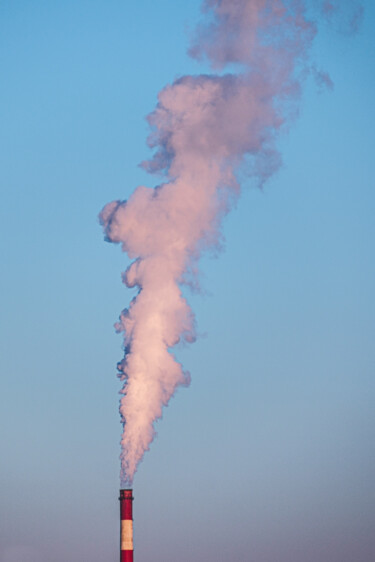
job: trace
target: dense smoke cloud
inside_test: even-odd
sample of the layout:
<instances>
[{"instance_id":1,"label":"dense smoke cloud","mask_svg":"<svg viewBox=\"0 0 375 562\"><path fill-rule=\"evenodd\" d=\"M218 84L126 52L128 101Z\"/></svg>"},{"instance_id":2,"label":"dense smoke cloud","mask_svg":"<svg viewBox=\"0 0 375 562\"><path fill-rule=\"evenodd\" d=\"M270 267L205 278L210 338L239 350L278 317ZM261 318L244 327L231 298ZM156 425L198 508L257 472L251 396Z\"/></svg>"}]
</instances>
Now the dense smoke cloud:
<instances>
[{"instance_id":1,"label":"dense smoke cloud","mask_svg":"<svg viewBox=\"0 0 375 562\"><path fill-rule=\"evenodd\" d=\"M306 3L300 0L205 0L202 10L205 20L197 29L188 53L196 59L206 59L218 74L181 77L159 93L157 107L148 118L151 128L149 145L156 150L153 158L142 165L148 172L164 172L166 182L154 188L139 186L127 201L115 201L106 205L99 215L107 240L121 244L124 251L134 260L123 276L125 285L139 288L138 295L121 315L115 329L123 333L125 354L117 369L123 385L120 409L124 430L121 441L122 484L131 484L137 466L154 437L154 424L178 386L189 384L189 376L169 350L181 340L190 342L195 340L194 316L180 288L189 274L196 270L196 263L202 251L218 244L222 219L238 196L240 190L235 171L242 167L262 185L280 166L281 159L275 144L279 130L286 127L296 114L302 79L312 72L323 83L330 84L329 76L318 72L309 62L309 51L317 30L313 17L308 15ZM320 11L331 17L337 7L334 2L321 2Z\"/></svg>"}]
</instances>

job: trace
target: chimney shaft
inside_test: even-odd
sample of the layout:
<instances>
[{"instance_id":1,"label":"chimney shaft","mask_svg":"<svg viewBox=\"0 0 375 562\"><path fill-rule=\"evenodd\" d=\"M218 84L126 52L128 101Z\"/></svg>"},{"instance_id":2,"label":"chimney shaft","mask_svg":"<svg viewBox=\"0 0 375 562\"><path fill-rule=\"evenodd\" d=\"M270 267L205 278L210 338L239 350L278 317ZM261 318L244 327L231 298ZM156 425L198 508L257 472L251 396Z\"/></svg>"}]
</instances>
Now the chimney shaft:
<instances>
[{"instance_id":1,"label":"chimney shaft","mask_svg":"<svg viewBox=\"0 0 375 562\"><path fill-rule=\"evenodd\" d=\"M133 527L132 504L133 498L132 489L121 489L119 498L120 502L121 533L120 538L120 562L133 562Z\"/></svg>"}]
</instances>

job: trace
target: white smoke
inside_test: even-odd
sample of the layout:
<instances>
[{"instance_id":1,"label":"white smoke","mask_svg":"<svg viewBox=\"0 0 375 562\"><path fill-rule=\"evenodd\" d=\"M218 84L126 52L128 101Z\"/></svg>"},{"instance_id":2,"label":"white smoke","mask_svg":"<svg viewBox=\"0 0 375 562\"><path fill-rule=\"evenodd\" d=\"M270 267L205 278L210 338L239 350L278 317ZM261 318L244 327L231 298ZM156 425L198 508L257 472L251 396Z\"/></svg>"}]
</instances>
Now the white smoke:
<instances>
[{"instance_id":1,"label":"white smoke","mask_svg":"<svg viewBox=\"0 0 375 562\"><path fill-rule=\"evenodd\" d=\"M121 484L131 484L138 464L154 437L154 424L178 386L189 384L189 377L170 350L181 339L190 342L195 340L194 316L180 288L187 274L193 270L202 251L219 243L221 221L240 191L235 171L242 166L262 184L278 169L282 160L275 146L277 134L296 115L302 80L309 72L317 75L320 81L329 84L329 78L309 64L308 53L316 33L316 25L307 15L306 3L301 0L205 0L202 10L206 19L198 28L189 54L197 59L206 58L220 74L186 76L167 86L159 93L157 109L148 117L152 132L148 142L156 151L154 157L143 165L150 173L163 171L167 180L156 188L137 187L128 201L115 201L106 205L99 216L107 241L120 243L133 262L122 277L127 287L137 287L139 292L128 308L122 312L115 329L123 333L125 354L118 367L123 386L120 407L121 418L124 428L121 441ZM331 2L322 2L320 8L330 17L337 7ZM223 74L226 67L232 71Z\"/></svg>"}]
</instances>

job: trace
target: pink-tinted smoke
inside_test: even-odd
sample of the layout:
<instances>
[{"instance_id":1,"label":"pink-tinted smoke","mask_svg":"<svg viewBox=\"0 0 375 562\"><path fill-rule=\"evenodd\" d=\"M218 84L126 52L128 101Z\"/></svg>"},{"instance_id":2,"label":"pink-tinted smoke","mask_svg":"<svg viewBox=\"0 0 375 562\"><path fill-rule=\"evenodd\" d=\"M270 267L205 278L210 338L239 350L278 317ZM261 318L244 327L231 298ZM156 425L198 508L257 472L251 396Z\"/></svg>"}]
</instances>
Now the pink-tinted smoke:
<instances>
[{"instance_id":1,"label":"pink-tinted smoke","mask_svg":"<svg viewBox=\"0 0 375 562\"><path fill-rule=\"evenodd\" d=\"M134 260L123 276L125 285L139 288L138 295L121 314L116 330L123 333L125 354L118 366L119 376L123 383L120 412L124 429L121 441L121 484L131 484L137 466L154 437L154 424L178 386L189 384L189 377L170 350L181 339L190 342L195 339L194 316L179 287L192 272L202 251L215 245L219 242L221 221L240 192L235 170L243 167L262 184L280 165L280 156L275 146L277 133L295 114L303 76L314 68L308 64L308 52L316 32L315 24L307 17L305 3L301 0L205 0L202 10L206 21L197 29L189 54L197 59L207 59L213 69L222 74L186 76L167 86L160 92L156 109L148 118L151 128L149 145L156 150L152 159L142 164L150 172L165 172L166 182L154 188L139 186L127 201L116 201L106 204L99 217L108 241L122 244L123 250ZM325 2L323 8L330 13L330 3Z\"/></svg>"}]
</instances>

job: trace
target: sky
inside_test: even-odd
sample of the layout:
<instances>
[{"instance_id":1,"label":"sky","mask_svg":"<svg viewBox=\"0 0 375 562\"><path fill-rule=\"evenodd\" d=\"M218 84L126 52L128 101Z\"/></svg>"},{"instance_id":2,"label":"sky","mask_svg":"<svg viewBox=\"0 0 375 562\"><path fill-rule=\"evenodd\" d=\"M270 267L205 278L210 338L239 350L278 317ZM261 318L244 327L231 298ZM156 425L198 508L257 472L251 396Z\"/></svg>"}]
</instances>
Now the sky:
<instances>
[{"instance_id":1,"label":"sky","mask_svg":"<svg viewBox=\"0 0 375 562\"><path fill-rule=\"evenodd\" d=\"M134 481L134 538L136 562L200 562L372 562L375 558L374 430L375 238L374 101L375 97L375 6L367 0L361 27L355 37L322 23L312 54L318 65L329 73L335 88L321 92L313 81L306 81L298 118L278 142L284 165L260 190L244 177L239 204L224 220L224 248L216 255L205 255L201 263L201 293L183 289L197 316L198 341L175 352L193 378L189 388L180 388L156 426L158 435L140 466ZM105 243L97 215L108 201L127 198L138 184L153 186L157 181L137 166L149 156L146 115L154 109L159 90L179 76L208 70L186 56L189 34L199 19L199 0L125 3L118 0L4 1L0 5L0 103L1 275L0 430L2 449L0 468L0 562L99 562L119 559L119 443L121 428L118 407L120 383L116 377L116 362L122 357L121 339L112 326L135 293L121 284L121 273L130 263L118 246Z\"/></svg>"}]
</instances>

